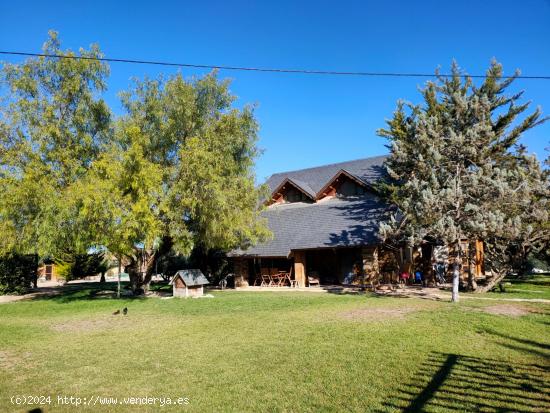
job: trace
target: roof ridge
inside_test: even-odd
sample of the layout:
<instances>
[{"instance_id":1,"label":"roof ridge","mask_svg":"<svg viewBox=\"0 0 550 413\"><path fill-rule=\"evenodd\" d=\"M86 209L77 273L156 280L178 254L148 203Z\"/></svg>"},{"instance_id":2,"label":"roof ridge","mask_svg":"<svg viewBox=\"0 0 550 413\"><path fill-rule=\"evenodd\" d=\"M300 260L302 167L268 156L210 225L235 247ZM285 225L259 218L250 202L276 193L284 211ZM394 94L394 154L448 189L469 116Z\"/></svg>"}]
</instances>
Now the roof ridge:
<instances>
[{"instance_id":1,"label":"roof ridge","mask_svg":"<svg viewBox=\"0 0 550 413\"><path fill-rule=\"evenodd\" d=\"M316 166L307 168L293 170L278 172L271 175L268 180L274 176L290 174L291 173L307 171L339 165L349 163L360 161L372 160L378 158L384 158L389 156L389 154L384 155L378 155L370 157L353 159L353 160L344 161L321 165Z\"/></svg>"}]
</instances>

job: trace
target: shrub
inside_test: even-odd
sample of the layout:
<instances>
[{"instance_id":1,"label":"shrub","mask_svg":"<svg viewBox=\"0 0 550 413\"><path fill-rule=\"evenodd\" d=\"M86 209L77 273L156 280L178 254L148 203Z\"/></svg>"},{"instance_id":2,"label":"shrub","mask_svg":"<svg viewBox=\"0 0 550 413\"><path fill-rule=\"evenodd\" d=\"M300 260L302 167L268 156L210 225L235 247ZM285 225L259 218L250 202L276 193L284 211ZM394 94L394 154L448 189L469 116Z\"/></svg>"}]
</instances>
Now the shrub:
<instances>
[{"instance_id":1,"label":"shrub","mask_svg":"<svg viewBox=\"0 0 550 413\"><path fill-rule=\"evenodd\" d=\"M69 261L55 261L57 277L59 280L61 279L67 282L73 279L72 272L73 274L74 263Z\"/></svg>"},{"instance_id":2,"label":"shrub","mask_svg":"<svg viewBox=\"0 0 550 413\"><path fill-rule=\"evenodd\" d=\"M30 289L37 276L38 258L36 255L30 255L10 254L0 258L0 295L9 294L24 294Z\"/></svg>"}]
</instances>

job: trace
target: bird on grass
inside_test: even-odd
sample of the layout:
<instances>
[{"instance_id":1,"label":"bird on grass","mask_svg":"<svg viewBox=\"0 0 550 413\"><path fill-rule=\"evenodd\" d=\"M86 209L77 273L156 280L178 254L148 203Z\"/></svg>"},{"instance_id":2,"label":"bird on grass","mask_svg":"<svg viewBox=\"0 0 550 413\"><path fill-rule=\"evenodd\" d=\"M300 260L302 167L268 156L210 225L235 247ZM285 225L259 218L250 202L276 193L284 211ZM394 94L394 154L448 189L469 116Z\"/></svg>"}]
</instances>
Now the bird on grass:
<instances>
[{"instance_id":1,"label":"bird on grass","mask_svg":"<svg viewBox=\"0 0 550 413\"><path fill-rule=\"evenodd\" d=\"M126 315L127 315L128 311L129 310L125 307L123 310L123 314Z\"/></svg>"},{"instance_id":2,"label":"bird on grass","mask_svg":"<svg viewBox=\"0 0 550 413\"><path fill-rule=\"evenodd\" d=\"M113 315L119 315L120 314L120 310L115 310L117 311L113 312Z\"/></svg>"}]
</instances>

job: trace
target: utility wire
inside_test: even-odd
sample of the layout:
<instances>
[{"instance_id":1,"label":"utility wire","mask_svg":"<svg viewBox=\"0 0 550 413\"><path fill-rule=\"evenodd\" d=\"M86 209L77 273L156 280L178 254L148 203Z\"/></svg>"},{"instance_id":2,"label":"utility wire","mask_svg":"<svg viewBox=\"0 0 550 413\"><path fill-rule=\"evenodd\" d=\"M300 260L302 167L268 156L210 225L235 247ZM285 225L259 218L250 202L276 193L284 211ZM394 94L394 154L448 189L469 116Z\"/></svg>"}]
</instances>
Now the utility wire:
<instances>
[{"instance_id":1,"label":"utility wire","mask_svg":"<svg viewBox=\"0 0 550 413\"><path fill-rule=\"evenodd\" d=\"M51 58L70 59L91 60L105 62L139 64L179 67L209 69L215 69L237 71L266 72L317 75L356 76L385 77L423 77L427 78L438 77L452 77L452 74L407 73L391 72L368 72L317 70L297 69L271 68L249 67L197 64L156 61L95 57L51 54L21 52L7 51L0 51L0 54ZM522 75L512 76L502 76L503 79L517 78L518 79L543 80L550 80L550 76L526 76ZM466 74L461 77L480 78L487 78L487 75L468 75Z\"/></svg>"}]
</instances>

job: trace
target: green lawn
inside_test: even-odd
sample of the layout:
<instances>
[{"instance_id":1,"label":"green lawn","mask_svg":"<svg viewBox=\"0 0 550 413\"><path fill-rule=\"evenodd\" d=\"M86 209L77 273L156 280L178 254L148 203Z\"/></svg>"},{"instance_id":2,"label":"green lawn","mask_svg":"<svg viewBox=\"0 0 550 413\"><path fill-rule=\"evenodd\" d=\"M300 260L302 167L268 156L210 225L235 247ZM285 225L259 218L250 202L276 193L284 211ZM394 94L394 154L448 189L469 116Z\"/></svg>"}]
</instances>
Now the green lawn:
<instances>
[{"instance_id":1,"label":"green lawn","mask_svg":"<svg viewBox=\"0 0 550 413\"><path fill-rule=\"evenodd\" d=\"M518 298L541 299L546 299L550 300L550 275L540 275L534 274L526 276L522 279L505 279L505 291L501 293L498 289L487 296L497 298Z\"/></svg>"},{"instance_id":2,"label":"green lawn","mask_svg":"<svg viewBox=\"0 0 550 413\"><path fill-rule=\"evenodd\" d=\"M215 299L166 299L154 298L118 301L100 294L90 284L84 289L73 287L60 297L0 305L0 412L27 411L34 406L13 406L9 397L16 395L52 395L52 406L42 406L42 411L107 411L112 412L147 411L232 412L433 411L484 411L505 412L550 411L550 306L546 304L512 303L484 300L464 300L458 304L407 298L291 292L214 292ZM187 397L190 404L183 406L83 406L57 405L57 395L80 397L118 397ZM112 311L125 306L130 310L128 316L112 316Z\"/></svg>"}]
</instances>

